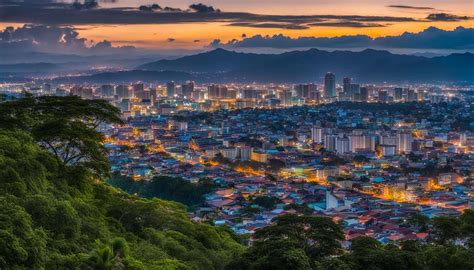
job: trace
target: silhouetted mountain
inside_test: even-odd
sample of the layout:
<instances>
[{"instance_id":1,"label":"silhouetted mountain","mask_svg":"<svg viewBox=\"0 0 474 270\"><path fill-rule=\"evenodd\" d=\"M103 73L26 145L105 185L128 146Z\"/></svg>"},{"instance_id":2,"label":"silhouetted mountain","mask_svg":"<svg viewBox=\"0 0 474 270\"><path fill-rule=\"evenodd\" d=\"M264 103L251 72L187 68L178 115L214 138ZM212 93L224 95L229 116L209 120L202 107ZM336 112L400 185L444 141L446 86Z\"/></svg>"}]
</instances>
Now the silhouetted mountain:
<instances>
[{"instance_id":1,"label":"silhouetted mountain","mask_svg":"<svg viewBox=\"0 0 474 270\"><path fill-rule=\"evenodd\" d=\"M219 49L208 52L184 57L173 60L162 60L142 65L136 69L162 71L168 70L193 73L218 73L220 80L232 79L236 81L249 82L295 82L320 81L326 72L330 71L341 77L349 76L360 82L430 82L449 81L453 82L474 81L474 54L468 53L431 58L409 55L399 55L384 51L369 49L360 52L342 51L331 52L314 49L303 51L295 51L279 54L263 54L241 53ZM198 81L204 81L198 77Z\"/></svg>"}]
</instances>

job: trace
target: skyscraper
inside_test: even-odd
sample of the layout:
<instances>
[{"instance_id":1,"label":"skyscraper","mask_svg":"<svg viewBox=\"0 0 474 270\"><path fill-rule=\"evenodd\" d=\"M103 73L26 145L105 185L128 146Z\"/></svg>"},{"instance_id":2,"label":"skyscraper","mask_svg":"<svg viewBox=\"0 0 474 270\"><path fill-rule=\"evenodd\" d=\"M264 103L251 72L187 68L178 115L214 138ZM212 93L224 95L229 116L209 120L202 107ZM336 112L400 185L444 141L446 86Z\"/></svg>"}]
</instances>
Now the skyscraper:
<instances>
[{"instance_id":1,"label":"skyscraper","mask_svg":"<svg viewBox=\"0 0 474 270\"><path fill-rule=\"evenodd\" d=\"M323 128L322 128L318 126L313 126L311 129L311 138L314 144L315 143L322 143L323 139Z\"/></svg>"},{"instance_id":2,"label":"skyscraper","mask_svg":"<svg viewBox=\"0 0 474 270\"><path fill-rule=\"evenodd\" d=\"M349 87L352 82L351 78L346 77L344 78L343 79L343 91L344 93L348 93L350 91Z\"/></svg>"},{"instance_id":3,"label":"skyscraper","mask_svg":"<svg viewBox=\"0 0 474 270\"><path fill-rule=\"evenodd\" d=\"M167 88L166 88L167 90L166 95L167 93L167 97L171 97L174 96L175 92L175 83L172 81L167 83Z\"/></svg>"},{"instance_id":4,"label":"skyscraper","mask_svg":"<svg viewBox=\"0 0 474 270\"><path fill-rule=\"evenodd\" d=\"M325 75L324 86L324 98L327 99L332 99L336 97L336 85L335 83L336 79L334 74L329 72Z\"/></svg>"},{"instance_id":5,"label":"skyscraper","mask_svg":"<svg viewBox=\"0 0 474 270\"><path fill-rule=\"evenodd\" d=\"M144 90L144 84L142 83L138 83L133 85L133 96L140 98L142 98Z\"/></svg>"},{"instance_id":6,"label":"skyscraper","mask_svg":"<svg viewBox=\"0 0 474 270\"><path fill-rule=\"evenodd\" d=\"M118 85L116 88L116 93L119 99L120 98L129 98L130 96L130 90L128 86L124 85Z\"/></svg>"},{"instance_id":7,"label":"skyscraper","mask_svg":"<svg viewBox=\"0 0 474 270\"><path fill-rule=\"evenodd\" d=\"M194 90L194 82L192 81L187 81L186 83L182 85L182 95L189 98L191 97L191 94Z\"/></svg>"},{"instance_id":8,"label":"skyscraper","mask_svg":"<svg viewBox=\"0 0 474 270\"><path fill-rule=\"evenodd\" d=\"M363 102L367 102L368 100L369 95L368 92L368 88L366 87L361 87L360 90L360 101Z\"/></svg>"},{"instance_id":9,"label":"skyscraper","mask_svg":"<svg viewBox=\"0 0 474 270\"><path fill-rule=\"evenodd\" d=\"M399 154L405 153L406 154L410 153L412 151L413 139L411 132L402 132L397 134L397 149Z\"/></svg>"}]
</instances>

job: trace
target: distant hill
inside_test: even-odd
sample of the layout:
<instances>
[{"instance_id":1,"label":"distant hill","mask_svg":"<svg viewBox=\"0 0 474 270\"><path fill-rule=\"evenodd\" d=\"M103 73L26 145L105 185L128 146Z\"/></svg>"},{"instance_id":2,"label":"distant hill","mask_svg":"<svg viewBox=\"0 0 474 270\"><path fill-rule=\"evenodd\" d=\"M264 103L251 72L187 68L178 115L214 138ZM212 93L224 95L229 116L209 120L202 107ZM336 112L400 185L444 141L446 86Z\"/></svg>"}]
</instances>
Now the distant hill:
<instances>
[{"instance_id":1,"label":"distant hill","mask_svg":"<svg viewBox=\"0 0 474 270\"><path fill-rule=\"evenodd\" d=\"M198 74L210 74L219 75L220 80L231 80L245 82L296 82L321 81L325 73L329 71L334 72L338 77L349 76L360 82L438 82L442 81L459 82L472 82L474 78L474 55L470 53L458 54L430 58L410 55L399 55L384 51L369 49L360 52L344 51L335 51L331 52L314 49L303 51L295 51L278 54L261 54L233 52L222 49L216 49L212 51L171 60L162 60L141 65L136 69L150 71L177 71ZM197 76L198 81L206 81L201 79Z\"/></svg>"},{"instance_id":2,"label":"distant hill","mask_svg":"<svg viewBox=\"0 0 474 270\"><path fill-rule=\"evenodd\" d=\"M45 72L49 72L60 71L61 69L61 65L57 64L49 63L22 63L20 64L0 64L0 73L28 73Z\"/></svg>"}]
</instances>

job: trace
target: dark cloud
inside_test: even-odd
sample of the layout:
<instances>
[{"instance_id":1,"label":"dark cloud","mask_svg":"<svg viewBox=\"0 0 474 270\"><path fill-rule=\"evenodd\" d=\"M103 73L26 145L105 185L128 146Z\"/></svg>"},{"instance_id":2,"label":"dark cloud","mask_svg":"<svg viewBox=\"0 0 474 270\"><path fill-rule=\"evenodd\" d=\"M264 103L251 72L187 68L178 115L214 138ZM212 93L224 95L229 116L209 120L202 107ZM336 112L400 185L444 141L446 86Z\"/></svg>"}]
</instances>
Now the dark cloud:
<instances>
[{"instance_id":1,"label":"dark cloud","mask_svg":"<svg viewBox=\"0 0 474 270\"><path fill-rule=\"evenodd\" d=\"M198 39L193 40L194 43L199 43L201 41Z\"/></svg>"},{"instance_id":2,"label":"dark cloud","mask_svg":"<svg viewBox=\"0 0 474 270\"><path fill-rule=\"evenodd\" d=\"M237 48L245 48L247 47L252 48L263 47L284 49L285 48L323 47L333 47L336 45L342 47L359 47L367 45L371 40L371 38L366 36L345 36L333 38L302 37L296 38L288 37L280 34L279 35L267 36L257 35L239 40L234 39L224 43L219 40L215 40L209 45L212 47Z\"/></svg>"},{"instance_id":3,"label":"dark cloud","mask_svg":"<svg viewBox=\"0 0 474 270\"><path fill-rule=\"evenodd\" d=\"M235 23L231 23L227 25L230 26L248 27L257 28L273 28L284 29L295 30L308 29L309 27L305 25L294 24L284 23L261 23L241 22L237 22Z\"/></svg>"},{"instance_id":4,"label":"dark cloud","mask_svg":"<svg viewBox=\"0 0 474 270\"><path fill-rule=\"evenodd\" d=\"M0 22L18 22L42 24L78 25L83 24L156 24L188 23L199 22L218 22L250 27L263 28L306 29L309 24L326 22L330 23L335 21L352 22L360 22L360 24L351 23L353 27L368 25L364 23L411 22L418 20L407 17L377 16L339 15L267 15L238 12L217 12L218 10L210 6L195 4L193 10L188 11L167 7L160 10L153 10L152 6L145 6L145 10L151 9L156 12L144 12L136 8L105 8L82 10L73 9L68 5L53 3L47 5L29 2L20 2L9 0L0 0Z\"/></svg>"},{"instance_id":5,"label":"dark cloud","mask_svg":"<svg viewBox=\"0 0 474 270\"><path fill-rule=\"evenodd\" d=\"M473 18L466 16L460 16L451 14L443 13L435 13L433 14L429 14L427 17L428 20L433 21L456 21L469 20Z\"/></svg>"},{"instance_id":6,"label":"dark cloud","mask_svg":"<svg viewBox=\"0 0 474 270\"><path fill-rule=\"evenodd\" d=\"M336 22L319 22L308 24L310 26L315 26L334 27L343 27L358 28L362 28L381 27L385 27L386 25L379 23L368 23L349 21L338 21Z\"/></svg>"},{"instance_id":7,"label":"dark cloud","mask_svg":"<svg viewBox=\"0 0 474 270\"><path fill-rule=\"evenodd\" d=\"M0 51L5 52L28 52L33 51L42 52L65 53L107 53L118 52L127 49L132 49L132 47L115 47L108 41L102 41L94 44L90 41L84 38L80 38L78 32L73 27L65 27L38 25L26 25L17 28L9 27L0 32Z\"/></svg>"},{"instance_id":8,"label":"dark cloud","mask_svg":"<svg viewBox=\"0 0 474 270\"><path fill-rule=\"evenodd\" d=\"M423 10L432 10L435 8L423 6L416 6L400 5L388 5L390 6L386 6L392 8L404 9L408 9Z\"/></svg>"},{"instance_id":9,"label":"dark cloud","mask_svg":"<svg viewBox=\"0 0 474 270\"><path fill-rule=\"evenodd\" d=\"M225 46L230 43L225 44L221 43L221 40L219 39L214 39L213 42L212 40L208 46L212 48L216 48L218 47Z\"/></svg>"},{"instance_id":10,"label":"dark cloud","mask_svg":"<svg viewBox=\"0 0 474 270\"><path fill-rule=\"evenodd\" d=\"M282 35L265 36L257 35L239 40L234 39L224 43L220 40L216 39L209 44L210 47L237 48L275 48L280 49L317 47L322 48L406 48L429 49L474 49L474 28L467 28L459 27L451 31L442 30L434 27L431 27L419 33L404 33L399 36L390 36L373 39L367 35L344 36L331 38L323 37L305 37L293 38Z\"/></svg>"},{"instance_id":11,"label":"dark cloud","mask_svg":"<svg viewBox=\"0 0 474 270\"><path fill-rule=\"evenodd\" d=\"M99 6L99 2L98 4L97 0L84 0L83 2L78 0L75 0L73 4L72 3L72 7L79 10L87 9L91 9L98 8Z\"/></svg>"},{"instance_id":12,"label":"dark cloud","mask_svg":"<svg viewBox=\"0 0 474 270\"><path fill-rule=\"evenodd\" d=\"M205 5L201 3L197 3L199 4L192 4L188 7L192 10L196 12L203 13L216 12L220 12L220 10L218 9L213 8L215 7Z\"/></svg>"},{"instance_id":13,"label":"dark cloud","mask_svg":"<svg viewBox=\"0 0 474 270\"><path fill-rule=\"evenodd\" d=\"M174 38L169 38L168 37L167 42L173 42L177 40Z\"/></svg>"}]
</instances>

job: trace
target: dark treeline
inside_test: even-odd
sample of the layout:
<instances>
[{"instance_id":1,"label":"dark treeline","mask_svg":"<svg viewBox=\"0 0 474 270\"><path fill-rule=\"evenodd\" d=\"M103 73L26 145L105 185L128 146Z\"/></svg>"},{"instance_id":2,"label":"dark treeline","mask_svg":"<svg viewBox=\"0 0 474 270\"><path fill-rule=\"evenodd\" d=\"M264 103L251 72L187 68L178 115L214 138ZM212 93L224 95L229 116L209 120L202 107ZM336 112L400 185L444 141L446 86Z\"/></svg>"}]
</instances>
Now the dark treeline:
<instances>
[{"instance_id":1,"label":"dark treeline","mask_svg":"<svg viewBox=\"0 0 474 270\"><path fill-rule=\"evenodd\" d=\"M110 184L132 194L136 194L144 198L157 198L175 201L184 204L189 207L199 206L204 204L204 195L210 193L216 189L217 187L211 179L207 178L202 178L196 183L192 183L179 177L159 176L155 177L150 180L146 180L136 181L129 177L117 175L113 175L111 179L107 181Z\"/></svg>"}]
</instances>

